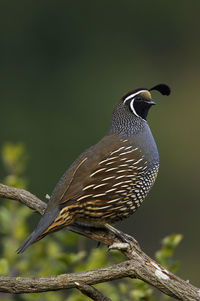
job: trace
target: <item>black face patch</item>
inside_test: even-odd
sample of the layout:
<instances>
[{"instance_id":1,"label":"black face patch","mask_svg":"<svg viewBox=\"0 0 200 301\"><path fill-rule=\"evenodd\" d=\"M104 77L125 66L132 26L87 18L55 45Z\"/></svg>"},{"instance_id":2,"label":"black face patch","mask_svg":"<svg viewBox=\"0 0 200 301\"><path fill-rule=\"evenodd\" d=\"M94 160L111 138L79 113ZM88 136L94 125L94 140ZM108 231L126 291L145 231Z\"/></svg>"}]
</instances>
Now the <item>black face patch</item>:
<instances>
[{"instance_id":1,"label":"black face patch","mask_svg":"<svg viewBox=\"0 0 200 301\"><path fill-rule=\"evenodd\" d=\"M146 120L149 109L152 105L150 95L142 94L143 93L136 95L131 98L127 100L125 100L125 106L126 104L129 108L130 112L143 119ZM148 98L147 98L143 96L148 96Z\"/></svg>"},{"instance_id":2,"label":"black face patch","mask_svg":"<svg viewBox=\"0 0 200 301\"><path fill-rule=\"evenodd\" d=\"M137 96L132 100L133 102L132 106L133 106L136 113L136 114L145 120L146 120L147 116L149 110L152 105L152 104L147 102L146 100L139 96Z\"/></svg>"}]
</instances>

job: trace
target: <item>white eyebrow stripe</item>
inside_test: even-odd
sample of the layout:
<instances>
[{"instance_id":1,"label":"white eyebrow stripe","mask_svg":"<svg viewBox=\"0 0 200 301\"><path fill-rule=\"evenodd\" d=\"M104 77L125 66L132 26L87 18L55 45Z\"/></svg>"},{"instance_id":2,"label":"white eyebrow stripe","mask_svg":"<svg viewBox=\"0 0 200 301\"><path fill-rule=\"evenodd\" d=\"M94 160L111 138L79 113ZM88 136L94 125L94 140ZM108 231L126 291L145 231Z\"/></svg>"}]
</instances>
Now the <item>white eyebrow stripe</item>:
<instances>
[{"instance_id":1,"label":"white eyebrow stripe","mask_svg":"<svg viewBox=\"0 0 200 301\"><path fill-rule=\"evenodd\" d=\"M128 100L135 97L137 95L143 92L149 91L147 90L141 90L137 92L130 95L124 99L124 103Z\"/></svg>"}]
</instances>

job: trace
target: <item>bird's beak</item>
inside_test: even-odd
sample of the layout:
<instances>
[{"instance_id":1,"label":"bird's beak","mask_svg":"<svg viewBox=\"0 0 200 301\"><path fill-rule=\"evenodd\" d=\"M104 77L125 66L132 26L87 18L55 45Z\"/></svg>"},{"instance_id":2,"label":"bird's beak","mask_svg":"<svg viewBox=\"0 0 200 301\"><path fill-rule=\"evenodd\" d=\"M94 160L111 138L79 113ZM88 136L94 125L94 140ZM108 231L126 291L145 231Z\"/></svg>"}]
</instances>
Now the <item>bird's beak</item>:
<instances>
[{"instance_id":1,"label":"bird's beak","mask_svg":"<svg viewBox=\"0 0 200 301\"><path fill-rule=\"evenodd\" d=\"M148 104L152 105L156 105L156 103L153 99L149 99L151 100L148 100Z\"/></svg>"}]
</instances>

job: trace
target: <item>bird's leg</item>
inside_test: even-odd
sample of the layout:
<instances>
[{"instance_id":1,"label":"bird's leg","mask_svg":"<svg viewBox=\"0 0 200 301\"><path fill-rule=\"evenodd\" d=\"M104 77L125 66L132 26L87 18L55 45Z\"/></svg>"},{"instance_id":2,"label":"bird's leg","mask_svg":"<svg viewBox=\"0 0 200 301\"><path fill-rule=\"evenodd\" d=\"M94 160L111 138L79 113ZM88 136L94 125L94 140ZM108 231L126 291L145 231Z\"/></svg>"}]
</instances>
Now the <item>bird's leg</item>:
<instances>
[{"instance_id":1,"label":"bird's leg","mask_svg":"<svg viewBox=\"0 0 200 301\"><path fill-rule=\"evenodd\" d=\"M125 249L130 248L131 252L132 251L134 247L139 248L140 248L138 242L131 236L127 234L126 234L110 225L111 224L105 224L104 227L116 235L122 242L123 243L113 243L113 244L109 246L109 250L112 249Z\"/></svg>"}]
</instances>

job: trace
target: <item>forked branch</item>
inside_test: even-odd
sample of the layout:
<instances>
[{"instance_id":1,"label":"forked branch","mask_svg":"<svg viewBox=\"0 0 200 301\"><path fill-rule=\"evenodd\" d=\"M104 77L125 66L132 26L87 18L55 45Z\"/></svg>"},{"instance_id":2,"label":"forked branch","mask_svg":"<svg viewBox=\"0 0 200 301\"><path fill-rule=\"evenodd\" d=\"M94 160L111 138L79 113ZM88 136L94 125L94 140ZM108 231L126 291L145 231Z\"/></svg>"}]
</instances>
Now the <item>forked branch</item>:
<instances>
[{"instance_id":1,"label":"forked branch","mask_svg":"<svg viewBox=\"0 0 200 301\"><path fill-rule=\"evenodd\" d=\"M129 235L127 238L133 246L132 249L120 241L119 238L107 229L99 229L84 224L76 223L67 227L67 229L74 232L103 243L112 248L120 249L130 260L104 268L78 273L74 273L48 277L20 278L22 277L0 277L0 292L11 293L33 293L72 288L77 288L94 300L110 300L90 286L99 283L119 279L125 277L138 278L152 285L164 293L179 300L190 301L195 301L200 300L200 289L181 279L168 271L145 254L134 240ZM27 191L6 186L7 185L0 184L0 197L16 200L35 210L41 214L43 214L46 207L46 204L29 192Z\"/></svg>"}]
</instances>

